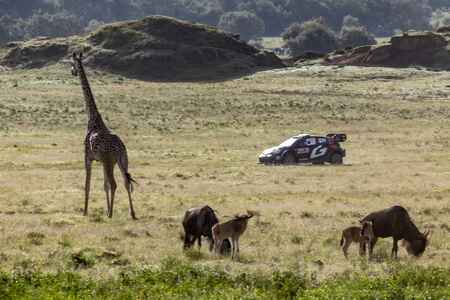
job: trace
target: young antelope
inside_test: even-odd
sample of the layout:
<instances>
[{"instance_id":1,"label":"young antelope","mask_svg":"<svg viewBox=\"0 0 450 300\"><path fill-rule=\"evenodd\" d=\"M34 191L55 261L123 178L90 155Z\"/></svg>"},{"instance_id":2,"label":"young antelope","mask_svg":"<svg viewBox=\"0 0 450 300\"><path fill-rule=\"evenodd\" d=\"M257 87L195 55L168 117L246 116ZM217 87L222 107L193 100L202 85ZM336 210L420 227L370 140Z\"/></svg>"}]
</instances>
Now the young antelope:
<instances>
[{"instance_id":1,"label":"young antelope","mask_svg":"<svg viewBox=\"0 0 450 300\"><path fill-rule=\"evenodd\" d=\"M342 248L345 257L348 258L348 249L352 243L358 243L360 247L359 248L359 252L360 256L364 256L365 254L366 245L371 243L374 238L373 227L372 222L364 222L362 227L354 226L349 227L343 230L340 245Z\"/></svg>"},{"instance_id":2,"label":"young antelope","mask_svg":"<svg viewBox=\"0 0 450 300\"><path fill-rule=\"evenodd\" d=\"M232 244L232 259L239 258L239 240L240 236L244 233L247 227L248 220L253 217L253 214L249 213L245 215L238 215L233 219L229 221L222 223L217 224L212 227L212 232L214 243L214 248L216 253L220 253L220 251L223 241L228 238L231 238Z\"/></svg>"}]
</instances>

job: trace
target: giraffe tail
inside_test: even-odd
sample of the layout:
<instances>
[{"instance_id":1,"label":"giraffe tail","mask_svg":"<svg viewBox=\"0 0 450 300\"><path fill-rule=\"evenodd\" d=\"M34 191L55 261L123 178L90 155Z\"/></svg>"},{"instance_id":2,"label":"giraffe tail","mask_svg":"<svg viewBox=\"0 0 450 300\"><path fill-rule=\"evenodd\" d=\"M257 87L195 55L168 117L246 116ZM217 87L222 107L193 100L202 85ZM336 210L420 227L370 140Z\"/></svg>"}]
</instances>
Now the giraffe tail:
<instances>
[{"instance_id":1,"label":"giraffe tail","mask_svg":"<svg viewBox=\"0 0 450 300\"><path fill-rule=\"evenodd\" d=\"M131 190L132 192L133 190L133 183L137 185L137 183L132 177L130 173L126 172L125 175L130 184Z\"/></svg>"}]
</instances>

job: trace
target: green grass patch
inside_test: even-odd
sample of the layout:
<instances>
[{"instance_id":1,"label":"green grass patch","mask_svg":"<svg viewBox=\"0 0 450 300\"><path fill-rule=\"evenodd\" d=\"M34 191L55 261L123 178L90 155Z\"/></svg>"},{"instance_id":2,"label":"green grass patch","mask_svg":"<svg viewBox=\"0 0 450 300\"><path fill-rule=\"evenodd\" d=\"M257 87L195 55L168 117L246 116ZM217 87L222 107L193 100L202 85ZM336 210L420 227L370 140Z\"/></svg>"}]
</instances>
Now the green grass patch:
<instances>
[{"instance_id":1,"label":"green grass patch","mask_svg":"<svg viewBox=\"0 0 450 300\"><path fill-rule=\"evenodd\" d=\"M160 267L155 267L123 272L117 278L95 281L70 272L64 272L53 274L37 273L0 273L0 293L3 299L162 299L448 299L450 295L450 270L442 268L428 268L393 265L390 274L382 277L372 277L365 274L351 275L334 278L319 283L314 280L314 276L288 271L269 274L243 273L231 275L222 270L182 263L174 259L165 259Z\"/></svg>"}]
</instances>

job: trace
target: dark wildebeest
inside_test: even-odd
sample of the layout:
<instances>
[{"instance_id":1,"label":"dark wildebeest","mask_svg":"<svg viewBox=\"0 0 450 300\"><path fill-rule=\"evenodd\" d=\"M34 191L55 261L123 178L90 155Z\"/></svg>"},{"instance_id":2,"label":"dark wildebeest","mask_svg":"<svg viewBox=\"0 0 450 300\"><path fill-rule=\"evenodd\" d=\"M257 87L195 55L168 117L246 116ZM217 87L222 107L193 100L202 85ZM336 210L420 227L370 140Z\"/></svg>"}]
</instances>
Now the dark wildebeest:
<instances>
[{"instance_id":1,"label":"dark wildebeest","mask_svg":"<svg viewBox=\"0 0 450 300\"><path fill-rule=\"evenodd\" d=\"M369 258L371 256L378 237L382 238L391 237L393 238L393 246L391 256L397 259L398 244L397 246L398 241L402 239L406 241L406 249L408 253L417 256L421 256L427 246L429 231L425 233L420 232L412 221L406 209L400 206L394 206L387 209L374 212L363 218L360 222L363 223L368 221L373 223L374 238L369 245Z\"/></svg>"},{"instance_id":2,"label":"dark wildebeest","mask_svg":"<svg viewBox=\"0 0 450 300\"><path fill-rule=\"evenodd\" d=\"M182 223L185 232L184 239L184 248L188 248L192 246L197 239L199 248L201 247L201 236L205 236L209 239L210 247L209 247L211 252L213 248L212 232L211 230L213 226L219 222L219 221L213 209L206 205L207 206L192 208L187 210L184 216Z\"/></svg>"}]
</instances>

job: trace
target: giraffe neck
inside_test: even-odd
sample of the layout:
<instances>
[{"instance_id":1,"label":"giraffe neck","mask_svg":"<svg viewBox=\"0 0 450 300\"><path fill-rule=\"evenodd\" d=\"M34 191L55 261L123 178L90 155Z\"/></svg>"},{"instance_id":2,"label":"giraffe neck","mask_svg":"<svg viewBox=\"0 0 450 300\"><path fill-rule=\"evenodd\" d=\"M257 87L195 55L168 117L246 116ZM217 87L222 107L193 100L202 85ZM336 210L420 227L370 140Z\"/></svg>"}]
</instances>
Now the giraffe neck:
<instances>
[{"instance_id":1,"label":"giraffe neck","mask_svg":"<svg viewBox=\"0 0 450 300\"><path fill-rule=\"evenodd\" d=\"M83 66L81 61L78 61L79 76L85 100L87 116L88 116L88 131L91 131L95 129L100 130L104 129L107 130L107 128L103 121L101 114L98 111L92 91Z\"/></svg>"}]
</instances>

